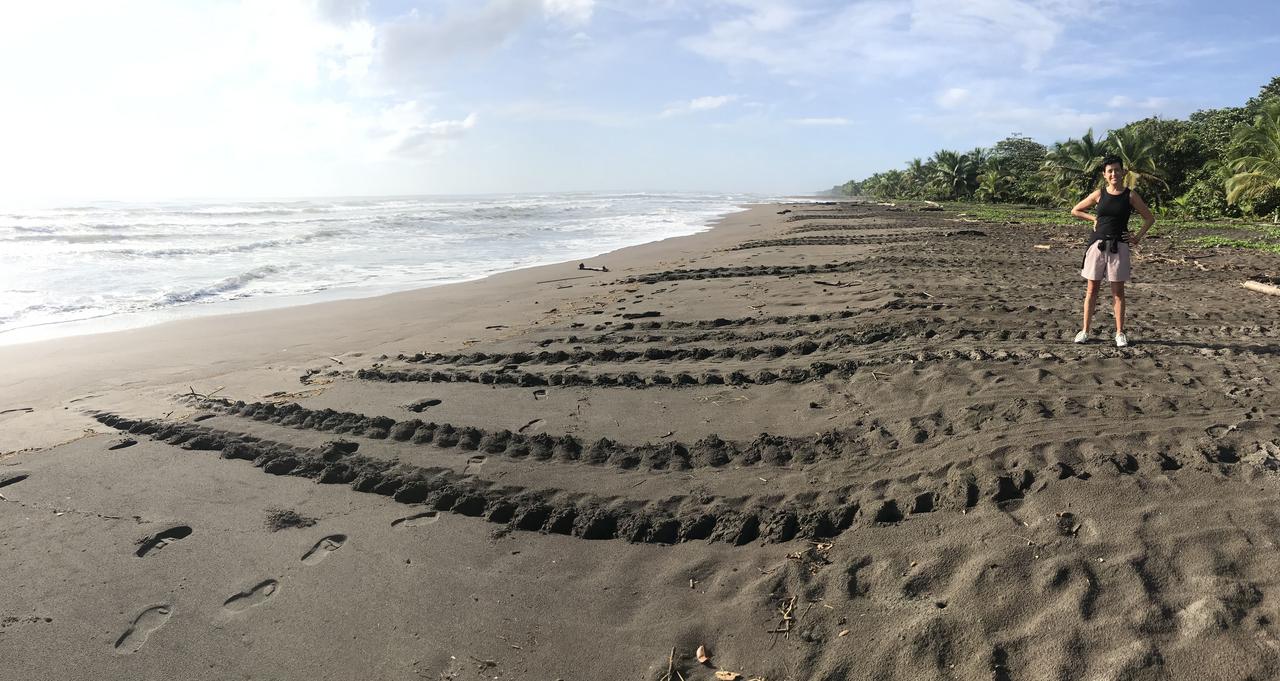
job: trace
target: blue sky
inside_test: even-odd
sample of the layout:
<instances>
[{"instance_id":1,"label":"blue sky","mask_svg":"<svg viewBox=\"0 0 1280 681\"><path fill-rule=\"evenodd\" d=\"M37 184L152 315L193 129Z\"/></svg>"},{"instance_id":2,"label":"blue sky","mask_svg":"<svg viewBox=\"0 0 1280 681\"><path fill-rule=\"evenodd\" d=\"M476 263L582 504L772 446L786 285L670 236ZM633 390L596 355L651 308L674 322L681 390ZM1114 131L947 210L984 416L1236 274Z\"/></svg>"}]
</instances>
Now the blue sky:
<instances>
[{"instance_id":1,"label":"blue sky","mask_svg":"<svg viewBox=\"0 0 1280 681\"><path fill-rule=\"evenodd\" d=\"M820 189L947 148L970 149L1018 132L1046 143L1150 115L1182 117L1197 109L1241 104L1280 71L1280 2L1140 0L1112 4L1080 0L725 0L510 0L343 2L336 0L254 0L243 2L157 2L7 3L0 9L0 150L0 184L6 199L127 199L624 190L700 190L781 193Z\"/></svg>"}]
</instances>

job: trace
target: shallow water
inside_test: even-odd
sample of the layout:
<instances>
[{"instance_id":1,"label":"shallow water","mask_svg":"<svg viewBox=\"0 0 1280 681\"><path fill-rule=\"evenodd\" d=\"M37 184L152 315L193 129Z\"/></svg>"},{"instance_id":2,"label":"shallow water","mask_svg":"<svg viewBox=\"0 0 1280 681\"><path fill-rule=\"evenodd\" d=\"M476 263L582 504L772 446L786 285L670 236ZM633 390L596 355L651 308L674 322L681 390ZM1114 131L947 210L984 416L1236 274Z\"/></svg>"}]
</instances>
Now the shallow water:
<instances>
[{"instance_id":1,"label":"shallow water","mask_svg":"<svg viewBox=\"0 0 1280 681\"><path fill-rule=\"evenodd\" d=\"M346 198L275 201L179 203L100 203L31 210L0 210L0 344L149 324L193 315L371 295L477 278L501 271L586 257L623 247L702 231L716 218L763 197L740 194L575 193L495 196Z\"/></svg>"}]
</instances>

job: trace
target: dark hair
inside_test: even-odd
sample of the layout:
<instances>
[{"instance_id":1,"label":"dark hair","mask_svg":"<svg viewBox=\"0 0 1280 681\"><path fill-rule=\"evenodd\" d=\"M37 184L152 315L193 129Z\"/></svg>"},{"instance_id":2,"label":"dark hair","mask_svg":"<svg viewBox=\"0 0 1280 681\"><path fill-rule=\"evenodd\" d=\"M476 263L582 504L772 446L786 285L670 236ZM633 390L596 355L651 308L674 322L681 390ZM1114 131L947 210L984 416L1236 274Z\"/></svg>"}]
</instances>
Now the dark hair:
<instances>
[{"instance_id":1,"label":"dark hair","mask_svg":"<svg viewBox=\"0 0 1280 681\"><path fill-rule=\"evenodd\" d=\"M1108 166L1115 164L1124 167L1123 160L1119 157L1114 155L1110 155L1103 158L1100 168L1103 170Z\"/></svg>"}]
</instances>

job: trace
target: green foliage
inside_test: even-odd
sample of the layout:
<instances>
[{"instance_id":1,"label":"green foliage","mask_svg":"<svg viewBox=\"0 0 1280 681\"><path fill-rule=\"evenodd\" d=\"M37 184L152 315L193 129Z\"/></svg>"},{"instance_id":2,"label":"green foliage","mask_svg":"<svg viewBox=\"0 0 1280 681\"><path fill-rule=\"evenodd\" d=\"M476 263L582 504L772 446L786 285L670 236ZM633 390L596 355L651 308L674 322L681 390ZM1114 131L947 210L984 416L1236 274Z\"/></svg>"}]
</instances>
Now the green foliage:
<instances>
[{"instance_id":1,"label":"green foliage","mask_svg":"<svg viewBox=\"0 0 1280 681\"><path fill-rule=\"evenodd\" d=\"M1183 183L1188 189L1173 201L1175 212L1180 216L1198 218L1227 217L1239 217L1241 213L1238 207L1228 204L1224 187L1230 175L1225 165L1212 161L1189 174Z\"/></svg>"},{"instance_id":2,"label":"green foliage","mask_svg":"<svg viewBox=\"0 0 1280 681\"><path fill-rule=\"evenodd\" d=\"M1012 183L1007 200L1019 202L1034 202L1038 197L1043 179L1040 175L1040 170L1044 163L1048 151L1046 147L1032 139L1018 134L1014 134L995 144L991 150L989 163L996 162L1008 177L1012 178Z\"/></svg>"},{"instance_id":3,"label":"green foliage","mask_svg":"<svg viewBox=\"0 0 1280 681\"><path fill-rule=\"evenodd\" d=\"M1151 165L1160 170L1159 174L1163 182L1147 182L1139 190L1146 202L1154 208L1164 206L1189 190L1188 175L1200 169L1209 160L1204 144L1194 133L1192 124L1188 121L1150 117L1126 125L1110 134L1108 140L1136 138L1148 142Z\"/></svg>"},{"instance_id":4,"label":"green foliage","mask_svg":"<svg viewBox=\"0 0 1280 681\"><path fill-rule=\"evenodd\" d=\"M877 173L859 182L851 181L832 190L849 195L865 195L885 199L930 199L952 201L977 201L987 204L1029 203L1056 207L1040 221L1071 221L1064 211L1100 185L1101 161L1108 154L1120 155L1127 169L1126 185L1137 189L1161 217L1161 231L1183 229L1197 220L1273 215L1280 219L1280 75L1269 82L1243 106L1197 111L1184 120L1153 117L1133 121L1097 139L1092 131L1048 146L1016 133L986 149L980 147L965 153L940 149L927 160L913 159L904 169ZM1005 219L1030 216L1025 208ZM969 211L986 210L964 204Z\"/></svg>"},{"instance_id":5,"label":"green foliage","mask_svg":"<svg viewBox=\"0 0 1280 681\"><path fill-rule=\"evenodd\" d=\"M999 205L984 203L950 202L945 204L947 209L957 211L958 215L992 223L1024 223L1047 224L1085 228L1085 223L1072 216L1066 210L1034 207L1022 205Z\"/></svg>"},{"instance_id":6,"label":"green foliage","mask_svg":"<svg viewBox=\"0 0 1280 681\"><path fill-rule=\"evenodd\" d=\"M1246 211L1256 214L1264 214L1280 209L1280 98L1267 102L1252 123L1238 128L1233 139L1228 165L1232 174L1226 181L1227 202L1233 205L1241 205Z\"/></svg>"},{"instance_id":7,"label":"green foliage","mask_svg":"<svg viewBox=\"0 0 1280 681\"><path fill-rule=\"evenodd\" d=\"M947 200L954 200L970 196L977 185L978 166L969 155L949 150L940 150L930 159L929 164L933 169L930 179L930 186L935 192L934 197Z\"/></svg>"},{"instance_id":8,"label":"green foliage","mask_svg":"<svg viewBox=\"0 0 1280 681\"><path fill-rule=\"evenodd\" d=\"M906 184L905 198L923 198L927 193L930 178L933 173L933 167L916 157L907 164L904 180Z\"/></svg>"},{"instance_id":9,"label":"green foliage","mask_svg":"<svg viewBox=\"0 0 1280 681\"><path fill-rule=\"evenodd\" d=\"M1122 159L1125 171L1124 185L1131 189L1146 191L1150 187L1162 186L1167 188L1168 184L1163 177L1164 171L1156 165L1155 158L1157 151L1154 138L1144 134L1142 130L1126 127L1112 132L1105 140L1105 147Z\"/></svg>"},{"instance_id":10,"label":"green foliage","mask_svg":"<svg viewBox=\"0 0 1280 681\"><path fill-rule=\"evenodd\" d=\"M1015 178L1004 170L999 163L988 162L987 169L977 177L977 187L974 192L974 196L977 200L998 203L1010 201L1014 196L1016 189Z\"/></svg>"},{"instance_id":11,"label":"green foliage","mask_svg":"<svg viewBox=\"0 0 1280 681\"><path fill-rule=\"evenodd\" d=\"M1262 87L1258 95L1248 100L1244 108L1249 117L1259 115L1269 101L1280 100L1280 75L1271 80L1268 84Z\"/></svg>"},{"instance_id":12,"label":"green foliage","mask_svg":"<svg viewBox=\"0 0 1280 681\"><path fill-rule=\"evenodd\" d=\"M1104 144L1094 138L1092 128L1079 139L1072 138L1056 144L1047 153L1042 169L1045 179L1041 193L1042 197L1056 204L1073 204L1098 186L1098 176L1102 169L1101 163L1107 151Z\"/></svg>"},{"instance_id":13,"label":"green foliage","mask_svg":"<svg viewBox=\"0 0 1280 681\"><path fill-rule=\"evenodd\" d=\"M1202 145L1205 158L1209 160L1224 160L1236 128L1247 123L1252 118L1243 107L1230 107L1226 108L1197 111L1189 116L1188 122L1190 126L1189 135Z\"/></svg>"},{"instance_id":14,"label":"green foliage","mask_svg":"<svg viewBox=\"0 0 1280 681\"><path fill-rule=\"evenodd\" d=\"M1183 243L1199 247L1218 248L1224 247L1258 250L1266 252L1280 254L1280 243L1249 239L1239 239L1213 235L1188 238Z\"/></svg>"}]
</instances>

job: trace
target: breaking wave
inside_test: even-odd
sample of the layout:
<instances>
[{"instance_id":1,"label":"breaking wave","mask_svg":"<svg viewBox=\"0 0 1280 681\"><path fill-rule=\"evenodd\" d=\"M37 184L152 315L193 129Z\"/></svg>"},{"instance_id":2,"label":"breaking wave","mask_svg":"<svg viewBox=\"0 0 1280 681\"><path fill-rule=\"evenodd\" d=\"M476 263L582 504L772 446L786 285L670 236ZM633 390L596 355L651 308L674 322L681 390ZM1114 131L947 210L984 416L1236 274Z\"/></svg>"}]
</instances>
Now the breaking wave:
<instances>
[{"instance_id":1,"label":"breaking wave","mask_svg":"<svg viewBox=\"0 0 1280 681\"><path fill-rule=\"evenodd\" d=\"M568 193L506 196L349 198L301 201L189 204L96 204L0 214L0 341L12 330L99 317L163 311L178 317L224 309L210 304L256 298L259 307L300 303L296 296L356 297L471 279L506 270L581 259L620 248L702 231L716 218L763 197L727 194L606 194Z\"/></svg>"}]
</instances>

